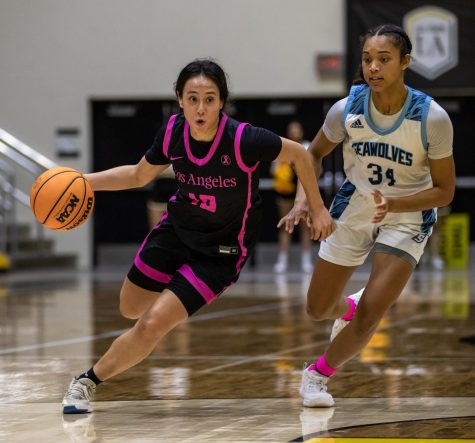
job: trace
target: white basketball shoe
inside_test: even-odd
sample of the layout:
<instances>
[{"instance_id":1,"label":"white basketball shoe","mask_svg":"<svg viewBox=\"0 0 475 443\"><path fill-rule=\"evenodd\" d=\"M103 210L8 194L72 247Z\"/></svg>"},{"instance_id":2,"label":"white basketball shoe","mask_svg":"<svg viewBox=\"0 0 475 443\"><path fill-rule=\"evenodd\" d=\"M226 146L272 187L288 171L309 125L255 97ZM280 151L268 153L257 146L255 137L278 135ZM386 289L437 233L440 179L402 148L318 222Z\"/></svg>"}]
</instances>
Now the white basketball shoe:
<instances>
[{"instance_id":1,"label":"white basketball shoe","mask_svg":"<svg viewBox=\"0 0 475 443\"><path fill-rule=\"evenodd\" d=\"M286 272L288 268L288 254L284 252L278 252L278 257L276 262L273 266L273 272L279 274Z\"/></svg>"},{"instance_id":2,"label":"white basketball shoe","mask_svg":"<svg viewBox=\"0 0 475 443\"><path fill-rule=\"evenodd\" d=\"M334 401L332 395L327 392L327 384L328 378L315 371L310 371L308 366L303 370L300 390L300 394L303 399L303 405L307 407L330 407L334 405Z\"/></svg>"},{"instance_id":3,"label":"white basketball shoe","mask_svg":"<svg viewBox=\"0 0 475 443\"><path fill-rule=\"evenodd\" d=\"M89 401L92 401L96 387L96 384L91 380L87 378L73 378L65 395L62 402L63 410L63 414L78 414L91 412L94 411Z\"/></svg>"},{"instance_id":4,"label":"white basketball shoe","mask_svg":"<svg viewBox=\"0 0 475 443\"><path fill-rule=\"evenodd\" d=\"M341 318L335 320L332 329L330 339L330 341L333 341L336 336L348 325L349 321L348 321ZM365 288L362 289L356 293L349 296L348 298L350 298L354 301L356 306L357 306L363 293Z\"/></svg>"}]
</instances>

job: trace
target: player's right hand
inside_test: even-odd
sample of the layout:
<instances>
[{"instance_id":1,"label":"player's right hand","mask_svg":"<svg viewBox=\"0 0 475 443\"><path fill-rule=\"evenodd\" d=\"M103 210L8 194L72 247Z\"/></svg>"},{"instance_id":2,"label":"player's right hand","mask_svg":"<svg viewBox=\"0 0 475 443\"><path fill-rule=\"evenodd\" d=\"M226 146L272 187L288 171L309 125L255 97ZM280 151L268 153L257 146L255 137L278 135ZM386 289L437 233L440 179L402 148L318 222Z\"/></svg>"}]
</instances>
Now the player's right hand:
<instances>
[{"instance_id":1,"label":"player's right hand","mask_svg":"<svg viewBox=\"0 0 475 443\"><path fill-rule=\"evenodd\" d=\"M309 226L311 233L311 239L318 241L323 241L331 235L336 229L336 225L328 210L324 206L316 211L311 211L307 220L307 225Z\"/></svg>"}]
</instances>

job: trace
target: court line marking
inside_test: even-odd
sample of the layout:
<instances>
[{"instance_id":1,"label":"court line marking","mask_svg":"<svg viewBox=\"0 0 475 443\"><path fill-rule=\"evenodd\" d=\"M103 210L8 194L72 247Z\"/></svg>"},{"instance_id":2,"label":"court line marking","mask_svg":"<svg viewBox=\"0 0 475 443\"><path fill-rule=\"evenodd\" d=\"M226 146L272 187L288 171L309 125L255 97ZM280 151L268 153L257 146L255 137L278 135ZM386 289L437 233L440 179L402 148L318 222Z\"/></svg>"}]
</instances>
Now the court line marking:
<instances>
[{"instance_id":1,"label":"court line marking","mask_svg":"<svg viewBox=\"0 0 475 443\"><path fill-rule=\"evenodd\" d=\"M32 345L28 345L3 349L0 350L0 355L4 355L31 351L50 348L76 344L108 338L117 337L131 328L125 328L94 335L90 335L68 339L58 340ZM282 302L275 303L268 303L235 309L230 309L198 315L187 320L188 323L191 323L226 317L267 311L281 308ZM316 342L298 347L289 349L275 353L267 354L243 359L236 362L210 368L196 372L200 373L209 373L232 366L240 365L258 360L263 360L270 359L275 356L326 344L329 340L324 340ZM383 330L416 320L428 317L429 314L423 314L395 323L379 329ZM297 297L289 301L291 306L295 306L303 304L307 299Z\"/></svg>"},{"instance_id":2,"label":"court line marking","mask_svg":"<svg viewBox=\"0 0 475 443\"><path fill-rule=\"evenodd\" d=\"M353 429L395 424L406 423L415 423L423 421L445 420L454 419L470 419L475 417L474 415L459 415L457 416L446 416L426 418L419 418L411 419L376 422L364 424L341 426L302 436L289 441L288 443L295 443L299 442L308 443L369 443L373 442L400 443L404 442L419 443L427 443L448 442L447 438L436 439L430 438L408 437L404 438L366 437L319 437L319 435L326 434L331 434L332 432L345 431ZM475 440L461 437L461 438L450 439L450 441L460 441L468 443L475 442Z\"/></svg>"},{"instance_id":3,"label":"court line marking","mask_svg":"<svg viewBox=\"0 0 475 443\"><path fill-rule=\"evenodd\" d=\"M329 338L321 341L317 341L312 343L297 347L288 349L274 353L265 354L245 359L235 362L212 367L207 369L197 371L194 373L201 374L207 374L231 367L248 363L261 360L266 360L270 358L291 352L299 351L305 349L322 345L328 344ZM420 314L391 324L380 328L379 331L387 330L399 326L404 325L413 321L430 317L430 314Z\"/></svg>"},{"instance_id":4,"label":"court line marking","mask_svg":"<svg viewBox=\"0 0 475 443\"><path fill-rule=\"evenodd\" d=\"M446 443L449 441L453 443L457 442L470 443L475 443L475 439L453 438L448 439L446 438L437 439L429 438L387 438L383 437L373 438L369 437L365 438L337 437L311 437L313 438L302 440L293 440L290 442L317 443Z\"/></svg>"},{"instance_id":5,"label":"court line marking","mask_svg":"<svg viewBox=\"0 0 475 443\"><path fill-rule=\"evenodd\" d=\"M179 361L194 360L229 360L234 361L240 359L251 358L254 356L248 355L228 355L220 354L208 355L202 354L198 355L192 354L168 355L152 355L147 356L147 360L175 360ZM21 360L28 360L28 359L41 361L42 359L50 361L57 360L64 360L66 357L49 355L23 355ZM450 360L450 357L446 357L442 358L438 357L412 357L411 355L410 360L412 362L439 362L442 360ZM308 356L302 355L297 355L293 356L273 356L262 360L274 361L287 360L303 360ZM76 354L67 356L68 360L77 360L100 359L103 355L80 355ZM402 362L407 361L409 357L385 357L386 362ZM473 362L473 357L457 357L457 361L462 362Z\"/></svg>"},{"instance_id":6,"label":"court line marking","mask_svg":"<svg viewBox=\"0 0 475 443\"><path fill-rule=\"evenodd\" d=\"M95 335L90 335L68 339L58 340L32 345L28 345L3 349L0 350L0 355L25 352L49 348L82 343L107 338L116 337L131 329L129 328L110 331ZM269 303L234 309L230 309L198 315L187 320L187 323L199 322L214 319L227 317L235 315L241 315L279 309L283 303L277 302L275 303ZM289 302L292 306L301 304L307 301L303 298L294 298Z\"/></svg>"},{"instance_id":7,"label":"court line marking","mask_svg":"<svg viewBox=\"0 0 475 443\"><path fill-rule=\"evenodd\" d=\"M248 355L190 355L187 354L183 355L150 355L145 359L150 360L175 360L179 361L196 360L227 360L234 361L239 359L250 358L254 356ZM63 359L72 360L83 360L94 359L99 360L103 355L79 355L61 357L49 355L40 356L36 355L29 355L21 356L23 362L28 359L41 361L42 359L50 361L65 360ZM273 357L268 359L269 361L282 360L301 360L305 358L304 354L295 356ZM440 362L440 359L436 360ZM473 362L473 359L469 360Z\"/></svg>"}]
</instances>

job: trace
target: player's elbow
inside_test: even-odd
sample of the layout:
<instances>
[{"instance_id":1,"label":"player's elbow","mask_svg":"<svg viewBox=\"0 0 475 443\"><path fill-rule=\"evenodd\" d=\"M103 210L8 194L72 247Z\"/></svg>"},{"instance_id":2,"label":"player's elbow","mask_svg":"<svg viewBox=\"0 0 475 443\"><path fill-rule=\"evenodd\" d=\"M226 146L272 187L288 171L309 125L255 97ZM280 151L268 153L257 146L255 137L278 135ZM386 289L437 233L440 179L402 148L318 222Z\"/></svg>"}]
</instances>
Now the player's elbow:
<instances>
[{"instance_id":1,"label":"player's elbow","mask_svg":"<svg viewBox=\"0 0 475 443\"><path fill-rule=\"evenodd\" d=\"M132 176L133 186L131 187L137 188L141 188L145 186L153 180L153 177L149 177L146 173L141 172L139 168L136 168L133 172Z\"/></svg>"},{"instance_id":2,"label":"player's elbow","mask_svg":"<svg viewBox=\"0 0 475 443\"><path fill-rule=\"evenodd\" d=\"M440 207L444 206L448 206L452 201L454 197L455 191L455 185L451 187L446 189L441 189L441 194L440 198L441 202L438 206Z\"/></svg>"},{"instance_id":3,"label":"player's elbow","mask_svg":"<svg viewBox=\"0 0 475 443\"><path fill-rule=\"evenodd\" d=\"M454 193L451 194L451 195L444 199L441 205L439 206L447 206L451 204L453 200L454 196Z\"/></svg>"}]
</instances>

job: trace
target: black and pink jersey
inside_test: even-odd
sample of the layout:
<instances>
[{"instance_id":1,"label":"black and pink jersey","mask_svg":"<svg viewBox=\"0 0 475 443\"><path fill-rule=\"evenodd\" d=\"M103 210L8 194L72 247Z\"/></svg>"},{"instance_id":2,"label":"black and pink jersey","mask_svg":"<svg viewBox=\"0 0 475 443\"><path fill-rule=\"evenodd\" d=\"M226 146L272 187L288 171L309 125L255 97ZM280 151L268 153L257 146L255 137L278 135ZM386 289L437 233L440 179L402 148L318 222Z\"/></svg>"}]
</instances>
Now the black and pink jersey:
<instances>
[{"instance_id":1,"label":"black and pink jersey","mask_svg":"<svg viewBox=\"0 0 475 443\"><path fill-rule=\"evenodd\" d=\"M246 256L248 249L255 245L261 218L260 208L261 200L258 187L260 161L273 161L280 152L282 143L280 137L269 131L236 121L225 114L221 114L217 132L212 142L198 142L191 137L188 123L182 113L171 116L167 124L159 131L153 144L144 157L152 164L163 164L172 163L179 191L168 202L168 217L180 239L189 247L206 255L214 256L228 254Z\"/></svg>"}]
</instances>

